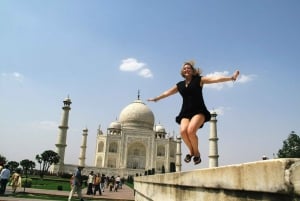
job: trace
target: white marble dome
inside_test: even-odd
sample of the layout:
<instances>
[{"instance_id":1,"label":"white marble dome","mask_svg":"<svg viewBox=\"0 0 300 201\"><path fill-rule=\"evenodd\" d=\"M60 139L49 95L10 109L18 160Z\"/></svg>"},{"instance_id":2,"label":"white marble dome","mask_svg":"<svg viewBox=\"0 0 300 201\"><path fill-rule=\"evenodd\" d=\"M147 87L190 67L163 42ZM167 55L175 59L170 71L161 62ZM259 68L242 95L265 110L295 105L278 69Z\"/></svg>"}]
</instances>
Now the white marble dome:
<instances>
[{"instance_id":1,"label":"white marble dome","mask_svg":"<svg viewBox=\"0 0 300 201\"><path fill-rule=\"evenodd\" d=\"M114 122L111 122L108 128L111 129L116 129L120 130L121 128L121 123L117 121L112 121Z\"/></svg>"},{"instance_id":2,"label":"white marble dome","mask_svg":"<svg viewBox=\"0 0 300 201\"><path fill-rule=\"evenodd\" d=\"M153 130L154 122L154 115L147 105L140 100L139 99L134 101L123 109L120 114L119 119L123 127L141 127Z\"/></svg>"},{"instance_id":3,"label":"white marble dome","mask_svg":"<svg viewBox=\"0 0 300 201\"><path fill-rule=\"evenodd\" d=\"M159 124L155 126L155 132L157 132L166 133L165 128L161 125Z\"/></svg>"}]
</instances>

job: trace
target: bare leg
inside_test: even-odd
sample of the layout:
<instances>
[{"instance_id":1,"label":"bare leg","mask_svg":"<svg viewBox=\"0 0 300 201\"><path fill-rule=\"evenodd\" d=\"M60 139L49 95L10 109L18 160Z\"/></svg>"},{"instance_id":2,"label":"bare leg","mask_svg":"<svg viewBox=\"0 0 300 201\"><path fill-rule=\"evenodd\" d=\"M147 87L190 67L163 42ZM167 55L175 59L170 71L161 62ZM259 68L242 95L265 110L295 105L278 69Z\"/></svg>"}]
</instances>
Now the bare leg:
<instances>
[{"instance_id":1,"label":"bare leg","mask_svg":"<svg viewBox=\"0 0 300 201\"><path fill-rule=\"evenodd\" d=\"M180 126L180 130L181 136L184 142L188 148L190 152L190 155L193 156L194 154L194 152L193 147L188 135L188 129L190 121L189 119L183 118L181 121Z\"/></svg>"},{"instance_id":2,"label":"bare leg","mask_svg":"<svg viewBox=\"0 0 300 201\"><path fill-rule=\"evenodd\" d=\"M74 186L73 185L69 194L68 201L71 201L71 199L74 193L76 187Z\"/></svg>"},{"instance_id":3,"label":"bare leg","mask_svg":"<svg viewBox=\"0 0 300 201\"><path fill-rule=\"evenodd\" d=\"M188 141L191 143L192 149L194 152L194 156L198 157L200 154L198 146L198 136L196 135L197 131L202 124L203 124L205 120L205 116L201 114L198 114L194 116L193 117L188 125L187 134L188 137Z\"/></svg>"}]
</instances>

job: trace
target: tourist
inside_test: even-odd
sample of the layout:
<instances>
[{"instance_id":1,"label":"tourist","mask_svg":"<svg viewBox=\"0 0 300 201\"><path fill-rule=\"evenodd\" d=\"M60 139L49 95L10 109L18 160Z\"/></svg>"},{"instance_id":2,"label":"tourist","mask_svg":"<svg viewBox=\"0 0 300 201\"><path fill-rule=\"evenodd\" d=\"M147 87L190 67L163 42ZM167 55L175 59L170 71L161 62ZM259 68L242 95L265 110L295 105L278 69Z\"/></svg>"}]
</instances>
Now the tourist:
<instances>
[{"instance_id":1,"label":"tourist","mask_svg":"<svg viewBox=\"0 0 300 201\"><path fill-rule=\"evenodd\" d=\"M102 174L100 183L100 187L102 191L103 193L104 191L106 180L105 174Z\"/></svg>"},{"instance_id":2,"label":"tourist","mask_svg":"<svg viewBox=\"0 0 300 201\"><path fill-rule=\"evenodd\" d=\"M70 188L72 189L74 177L74 173L73 173L70 179Z\"/></svg>"},{"instance_id":3,"label":"tourist","mask_svg":"<svg viewBox=\"0 0 300 201\"><path fill-rule=\"evenodd\" d=\"M106 183L106 188L109 188L109 184L110 178L109 176L106 176L106 181L105 179Z\"/></svg>"},{"instance_id":4,"label":"tourist","mask_svg":"<svg viewBox=\"0 0 300 201\"><path fill-rule=\"evenodd\" d=\"M17 188L21 186L21 174L20 176L21 169L17 169L15 173L12 175L11 180L11 184L13 193L15 193Z\"/></svg>"},{"instance_id":5,"label":"tourist","mask_svg":"<svg viewBox=\"0 0 300 201\"><path fill-rule=\"evenodd\" d=\"M82 166L79 166L76 171L74 175L72 184L72 188L69 195L68 200L69 201L71 201L73 194L76 192L80 201L84 201L82 197L82 177L81 172L83 168Z\"/></svg>"},{"instance_id":6,"label":"tourist","mask_svg":"<svg viewBox=\"0 0 300 201\"><path fill-rule=\"evenodd\" d=\"M209 84L230 81L235 81L239 75L239 71L235 71L232 76L201 76L200 70L195 68L193 61L184 62L184 63L181 69L181 76L185 79L179 82L174 86L157 97L148 99L148 101L153 101L155 102L174 94L179 92L183 99L181 110L179 114L176 118L176 122L180 125L180 133L182 138L184 142L188 148L190 153L186 155L184 161L188 163L193 159L195 165L201 163L201 156L198 147L198 138L196 134L198 129L203 127L204 123L210 120L211 116L205 105L202 92L202 89L205 84Z\"/></svg>"},{"instance_id":7,"label":"tourist","mask_svg":"<svg viewBox=\"0 0 300 201\"><path fill-rule=\"evenodd\" d=\"M0 195L1 195L5 194L6 188L8 181L10 178L10 170L8 169L8 165L5 165L3 169L1 170L0 177Z\"/></svg>"},{"instance_id":8,"label":"tourist","mask_svg":"<svg viewBox=\"0 0 300 201\"><path fill-rule=\"evenodd\" d=\"M115 187L115 180L114 176L110 176L112 177L109 179L109 190L112 191Z\"/></svg>"},{"instance_id":9,"label":"tourist","mask_svg":"<svg viewBox=\"0 0 300 201\"><path fill-rule=\"evenodd\" d=\"M100 173L99 173L95 176L93 186L94 184L94 195L96 195L96 192L99 191L99 195L102 195L102 192L100 191L102 191L100 187L101 177Z\"/></svg>"},{"instance_id":10,"label":"tourist","mask_svg":"<svg viewBox=\"0 0 300 201\"><path fill-rule=\"evenodd\" d=\"M87 185L88 183L87 191L87 195L93 195L93 189L94 175L94 174L92 170L88 176Z\"/></svg>"},{"instance_id":11,"label":"tourist","mask_svg":"<svg viewBox=\"0 0 300 201\"><path fill-rule=\"evenodd\" d=\"M116 184L115 183L116 187L115 185L115 191L119 190L117 189L120 188L121 184L121 179L119 175L118 175L115 180Z\"/></svg>"}]
</instances>

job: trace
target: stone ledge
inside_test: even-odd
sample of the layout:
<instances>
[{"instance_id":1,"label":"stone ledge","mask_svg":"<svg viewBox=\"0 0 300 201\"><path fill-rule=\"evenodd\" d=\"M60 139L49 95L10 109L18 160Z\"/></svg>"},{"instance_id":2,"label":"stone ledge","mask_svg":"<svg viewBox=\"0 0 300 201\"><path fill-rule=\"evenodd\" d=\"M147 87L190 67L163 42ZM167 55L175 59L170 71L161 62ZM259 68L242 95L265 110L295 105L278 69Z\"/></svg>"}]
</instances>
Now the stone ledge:
<instances>
[{"instance_id":1,"label":"stone ledge","mask_svg":"<svg viewBox=\"0 0 300 201\"><path fill-rule=\"evenodd\" d=\"M234 165L212 168L201 169L192 171L153 175L149 176L135 177L135 189L138 194L143 195L144 199L137 199L140 200L147 200L146 197L149 198L153 196L159 197L159 200L172 200L170 196L167 198L163 196L155 195L159 192L166 192L176 194L178 194L178 188L184 194L188 196L198 196L209 190L225 190L230 191L267 193L285 195L291 195L300 196L300 159L274 159Z\"/></svg>"}]
</instances>

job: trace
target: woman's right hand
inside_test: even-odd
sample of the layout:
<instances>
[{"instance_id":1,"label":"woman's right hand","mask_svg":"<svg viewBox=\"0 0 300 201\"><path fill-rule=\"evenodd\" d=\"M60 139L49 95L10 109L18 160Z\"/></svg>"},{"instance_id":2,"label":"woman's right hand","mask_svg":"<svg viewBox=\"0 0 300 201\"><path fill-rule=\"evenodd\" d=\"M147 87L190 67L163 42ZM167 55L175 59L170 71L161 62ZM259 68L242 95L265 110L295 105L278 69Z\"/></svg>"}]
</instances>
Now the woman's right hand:
<instances>
[{"instance_id":1,"label":"woman's right hand","mask_svg":"<svg viewBox=\"0 0 300 201\"><path fill-rule=\"evenodd\" d=\"M239 70L236 70L233 75L232 78L233 81L237 81L236 80L240 73Z\"/></svg>"}]
</instances>

